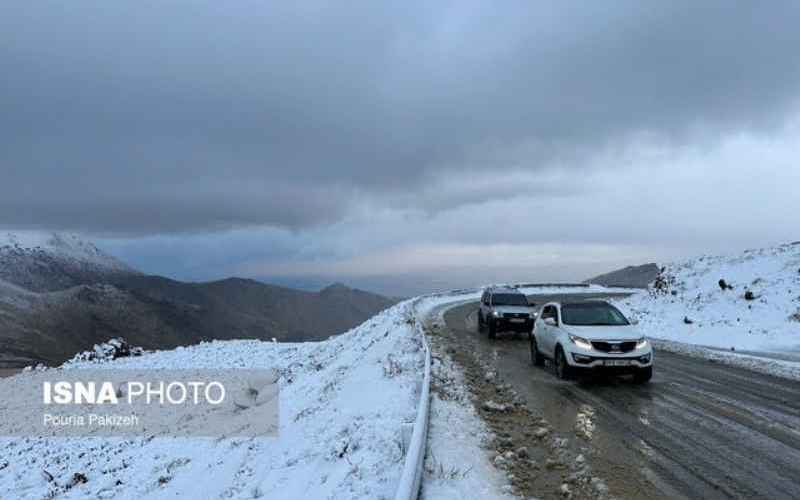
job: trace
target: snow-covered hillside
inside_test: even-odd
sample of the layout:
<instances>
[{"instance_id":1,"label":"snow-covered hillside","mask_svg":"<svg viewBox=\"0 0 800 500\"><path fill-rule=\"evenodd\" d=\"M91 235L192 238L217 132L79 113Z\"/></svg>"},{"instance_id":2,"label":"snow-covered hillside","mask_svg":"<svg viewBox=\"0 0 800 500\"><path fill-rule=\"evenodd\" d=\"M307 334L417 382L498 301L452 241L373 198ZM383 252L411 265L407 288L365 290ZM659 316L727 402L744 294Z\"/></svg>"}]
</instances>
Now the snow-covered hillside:
<instances>
[{"instance_id":1,"label":"snow-covered hillside","mask_svg":"<svg viewBox=\"0 0 800 500\"><path fill-rule=\"evenodd\" d=\"M620 302L621 306L637 318L646 334L655 338L736 350L800 350L800 242L769 248L757 249L730 256L704 256L667 265L656 286Z\"/></svg>"},{"instance_id":2,"label":"snow-covered hillside","mask_svg":"<svg viewBox=\"0 0 800 500\"><path fill-rule=\"evenodd\" d=\"M256 341L219 341L106 362L107 368L274 368L280 373L280 429L278 438L174 439L160 437L122 438L0 438L0 498L272 498L393 498L403 469L404 453L403 424L415 420L425 356L417 327L426 315L442 315L441 306L478 300L480 290L463 290L399 303L344 334L323 342L279 343ZM619 302L651 337L727 348L746 349L792 349L800 345L800 244L750 251L731 257L700 257L665 267L659 288L637 293ZM423 498L462 498L471 494L486 498L503 498L510 491L482 448L488 430L464 396L445 400L433 398L428 444L438 450L426 464ZM521 286L525 293L576 293L576 287ZM448 373L440 367L434 374L437 380L462 380L460 373ZM68 362L66 369L97 368L96 362ZM0 380L0 402L12 387L13 379ZM5 283L6 290L22 297L25 292ZM594 284L583 288L587 292L609 291Z\"/></svg>"},{"instance_id":3,"label":"snow-covered hillside","mask_svg":"<svg viewBox=\"0 0 800 500\"><path fill-rule=\"evenodd\" d=\"M118 270L131 270L128 266L114 257L103 252L91 242L81 239L77 234L32 231L0 232L0 247L8 247L24 251L40 251L56 257L76 260L101 267Z\"/></svg>"},{"instance_id":4,"label":"snow-covered hillside","mask_svg":"<svg viewBox=\"0 0 800 500\"><path fill-rule=\"evenodd\" d=\"M402 423L414 420L424 358L410 300L389 309L347 333L324 342L291 344L254 341L215 342L112 361L107 368L274 368L280 372L280 430L278 438L228 439L170 439L166 438L106 439L0 439L0 498L189 498L392 498L403 467ZM69 363L68 369L97 367L96 363ZM0 379L0 394L13 382Z\"/></svg>"},{"instance_id":5,"label":"snow-covered hillside","mask_svg":"<svg viewBox=\"0 0 800 500\"><path fill-rule=\"evenodd\" d=\"M93 244L73 234L26 231L11 232L3 231L0 235L0 279L33 291L55 291L82 284L89 284L102 281L109 276L135 272L132 268L114 257L103 252Z\"/></svg>"}]
</instances>

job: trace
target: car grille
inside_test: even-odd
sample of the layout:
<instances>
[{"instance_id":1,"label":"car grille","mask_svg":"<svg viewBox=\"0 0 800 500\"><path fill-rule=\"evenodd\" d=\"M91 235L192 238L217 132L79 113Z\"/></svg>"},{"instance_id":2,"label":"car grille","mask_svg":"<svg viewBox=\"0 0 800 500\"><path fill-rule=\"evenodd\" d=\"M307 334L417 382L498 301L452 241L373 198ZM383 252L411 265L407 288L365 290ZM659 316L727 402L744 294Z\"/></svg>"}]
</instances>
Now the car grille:
<instances>
[{"instance_id":1,"label":"car grille","mask_svg":"<svg viewBox=\"0 0 800 500\"><path fill-rule=\"evenodd\" d=\"M521 318L528 319L529 315L525 313L504 313L502 317L508 319L517 318Z\"/></svg>"},{"instance_id":2,"label":"car grille","mask_svg":"<svg viewBox=\"0 0 800 500\"><path fill-rule=\"evenodd\" d=\"M593 347L598 350L603 352L618 353L626 353L634 350L636 345L636 341L615 342L593 341L591 342Z\"/></svg>"}]
</instances>

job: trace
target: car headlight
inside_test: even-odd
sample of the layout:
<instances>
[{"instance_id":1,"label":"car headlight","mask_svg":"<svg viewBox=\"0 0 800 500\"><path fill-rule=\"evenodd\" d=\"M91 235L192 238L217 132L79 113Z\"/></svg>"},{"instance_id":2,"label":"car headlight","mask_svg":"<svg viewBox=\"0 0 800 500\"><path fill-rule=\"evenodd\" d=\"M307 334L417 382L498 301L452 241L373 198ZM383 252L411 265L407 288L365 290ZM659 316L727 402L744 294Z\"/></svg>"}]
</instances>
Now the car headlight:
<instances>
[{"instance_id":1,"label":"car headlight","mask_svg":"<svg viewBox=\"0 0 800 500\"><path fill-rule=\"evenodd\" d=\"M638 339L636 343L636 349L642 349L648 346L648 341L643 336L642 338Z\"/></svg>"},{"instance_id":2,"label":"car headlight","mask_svg":"<svg viewBox=\"0 0 800 500\"><path fill-rule=\"evenodd\" d=\"M584 349L590 350L593 348L591 342L584 338L572 335L569 335L570 340L578 347Z\"/></svg>"},{"instance_id":3,"label":"car headlight","mask_svg":"<svg viewBox=\"0 0 800 500\"><path fill-rule=\"evenodd\" d=\"M501 313L498 311L493 311L492 314L493 316L497 317L501 316Z\"/></svg>"}]
</instances>

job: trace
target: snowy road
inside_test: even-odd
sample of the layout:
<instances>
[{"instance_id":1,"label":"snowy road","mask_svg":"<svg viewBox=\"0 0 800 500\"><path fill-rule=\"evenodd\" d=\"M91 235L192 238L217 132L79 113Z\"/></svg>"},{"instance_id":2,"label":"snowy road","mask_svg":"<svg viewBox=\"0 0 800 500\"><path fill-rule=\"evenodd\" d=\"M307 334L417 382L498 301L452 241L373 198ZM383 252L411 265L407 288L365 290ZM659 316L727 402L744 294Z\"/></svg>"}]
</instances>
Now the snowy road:
<instances>
[{"instance_id":1,"label":"snowy road","mask_svg":"<svg viewBox=\"0 0 800 500\"><path fill-rule=\"evenodd\" d=\"M624 380L609 380L585 384L558 381L548 365L544 369L531 367L527 336L503 336L493 341L478 333L475 324L476 302L452 308L444 316L452 345L494 361L498 374L520 394L532 410L540 412L556 429L580 448L590 450L587 457L595 471L606 478L612 494L624 498L800 498L800 383L703 360L657 351L655 376L648 386L636 386ZM529 296L537 304L560 298L556 296Z\"/></svg>"}]
</instances>

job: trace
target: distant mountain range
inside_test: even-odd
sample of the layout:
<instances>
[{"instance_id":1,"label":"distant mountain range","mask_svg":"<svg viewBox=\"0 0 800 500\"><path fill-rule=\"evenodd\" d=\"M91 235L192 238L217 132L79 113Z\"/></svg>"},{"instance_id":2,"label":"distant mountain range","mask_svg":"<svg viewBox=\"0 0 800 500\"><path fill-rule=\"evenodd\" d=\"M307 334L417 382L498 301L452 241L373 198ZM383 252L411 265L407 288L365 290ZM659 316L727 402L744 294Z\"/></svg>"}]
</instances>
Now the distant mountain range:
<instances>
[{"instance_id":1,"label":"distant mountain range","mask_svg":"<svg viewBox=\"0 0 800 500\"><path fill-rule=\"evenodd\" d=\"M646 288L655 280L659 273L660 269L658 265L654 263L649 263L644 265L634 266L630 266L604 274L597 276L585 281L587 283L610 286L633 288Z\"/></svg>"},{"instance_id":2,"label":"distant mountain range","mask_svg":"<svg viewBox=\"0 0 800 500\"><path fill-rule=\"evenodd\" d=\"M27 233L0 234L0 367L22 366L34 363L56 364L111 337L124 336L131 344L151 349L163 349L215 339L250 338L285 341L319 340L348 330L393 304L395 300L337 283L316 293L266 284L250 279L233 278L205 283L189 283L143 274L74 235Z\"/></svg>"}]
</instances>

